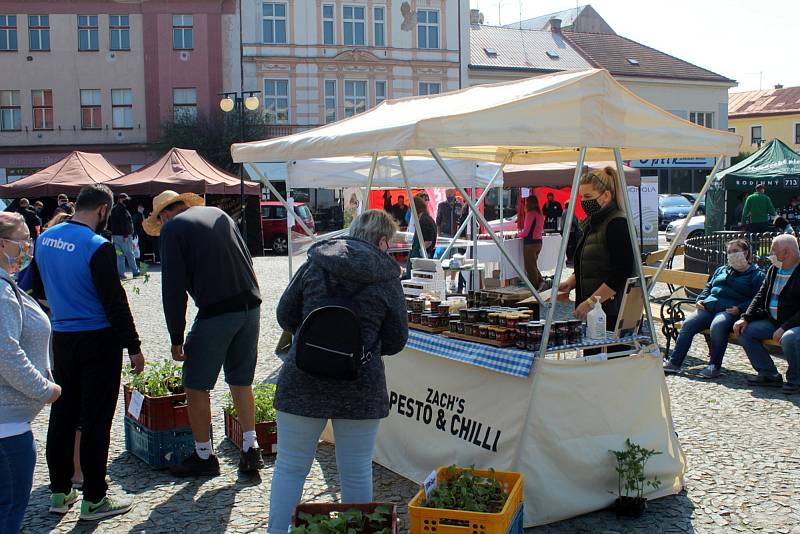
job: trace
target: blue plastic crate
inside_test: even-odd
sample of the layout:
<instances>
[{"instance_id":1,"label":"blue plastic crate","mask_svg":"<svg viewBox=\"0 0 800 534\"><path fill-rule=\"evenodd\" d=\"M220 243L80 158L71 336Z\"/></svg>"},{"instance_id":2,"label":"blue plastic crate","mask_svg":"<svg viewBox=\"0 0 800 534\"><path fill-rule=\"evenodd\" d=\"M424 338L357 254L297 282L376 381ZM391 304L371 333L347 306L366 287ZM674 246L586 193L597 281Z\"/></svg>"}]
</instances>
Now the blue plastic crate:
<instances>
[{"instance_id":1,"label":"blue plastic crate","mask_svg":"<svg viewBox=\"0 0 800 534\"><path fill-rule=\"evenodd\" d=\"M507 530L507 534L523 534L524 529L523 528L524 504L520 504L518 511L514 518L512 522L509 526Z\"/></svg>"},{"instance_id":2,"label":"blue plastic crate","mask_svg":"<svg viewBox=\"0 0 800 534\"><path fill-rule=\"evenodd\" d=\"M152 467L163 468L178 464L183 460L190 456L195 447L195 443L190 426L186 427L160 431L155 431L148 429L126 416L124 429L125 433L125 446L127 450Z\"/></svg>"}]
</instances>

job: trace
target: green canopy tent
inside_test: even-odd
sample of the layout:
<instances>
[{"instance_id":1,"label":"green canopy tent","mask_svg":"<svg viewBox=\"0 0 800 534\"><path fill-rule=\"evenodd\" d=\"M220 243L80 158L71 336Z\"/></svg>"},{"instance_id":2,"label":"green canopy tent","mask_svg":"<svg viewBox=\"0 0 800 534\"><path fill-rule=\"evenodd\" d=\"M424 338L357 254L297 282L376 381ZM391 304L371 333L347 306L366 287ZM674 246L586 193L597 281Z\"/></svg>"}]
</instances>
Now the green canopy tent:
<instances>
[{"instance_id":1,"label":"green canopy tent","mask_svg":"<svg viewBox=\"0 0 800 534\"><path fill-rule=\"evenodd\" d=\"M757 184L762 183L766 186L766 192L771 198L775 207L779 209L787 204L791 197L797 194L800 186L800 156L780 140L775 139L739 163L717 173L707 193L706 206L706 221L705 228L707 234L736 226L741 221L735 220L736 210L739 195L743 192L752 192Z\"/></svg>"}]
</instances>

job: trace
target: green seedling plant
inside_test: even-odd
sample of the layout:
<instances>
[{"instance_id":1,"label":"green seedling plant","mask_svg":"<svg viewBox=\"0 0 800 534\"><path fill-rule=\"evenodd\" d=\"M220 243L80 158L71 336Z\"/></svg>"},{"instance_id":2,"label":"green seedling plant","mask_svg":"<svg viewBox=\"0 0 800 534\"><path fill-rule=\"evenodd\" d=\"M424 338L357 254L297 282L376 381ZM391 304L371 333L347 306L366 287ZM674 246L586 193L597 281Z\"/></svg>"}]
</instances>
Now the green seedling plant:
<instances>
[{"instance_id":1,"label":"green seedling plant","mask_svg":"<svg viewBox=\"0 0 800 534\"><path fill-rule=\"evenodd\" d=\"M253 387L253 391L255 403L255 411L256 423L272 422L276 420L277 415L274 405L276 386L273 384L258 384ZM224 413L234 418L238 418L231 394L226 393L223 407Z\"/></svg>"},{"instance_id":2,"label":"green seedling plant","mask_svg":"<svg viewBox=\"0 0 800 534\"><path fill-rule=\"evenodd\" d=\"M490 469L491 474L488 478L476 474L473 466L468 469L461 469L452 464L447 470L444 478L431 492L421 505L422 507L476 512L483 513L499 513L503 508L507 499L508 495L494 476L494 470Z\"/></svg>"},{"instance_id":3,"label":"green seedling plant","mask_svg":"<svg viewBox=\"0 0 800 534\"><path fill-rule=\"evenodd\" d=\"M616 471L618 475L618 497L642 499L645 488L657 489L661 485L661 481L655 476L650 480L645 477L645 465L652 456L663 454L656 450L644 448L627 438L625 444L625 451L610 451L615 457L617 461Z\"/></svg>"},{"instance_id":4,"label":"green seedling plant","mask_svg":"<svg viewBox=\"0 0 800 534\"><path fill-rule=\"evenodd\" d=\"M359 534L363 533L376 534L392 534L392 511L389 506L381 505L376 507L374 513L366 513L356 509L351 509L341 512L335 512L328 514L311 514L303 512L298 513L298 520L302 525L290 527L289 534Z\"/></svg>"},{"instance_id":5,"label":"green seedling plant","mask_svg":"<svg viewBox=\"0 0 800 534\"><path fill-rule=\"evenodd\" d=\"M169 360L164 360L159 362L149 363L141 374L135 375L127 370L127 385L132 389L137 390L144 395L152 397L161 397L185 392L182 383L182 367Z\"/></svg>"}]
</instances>

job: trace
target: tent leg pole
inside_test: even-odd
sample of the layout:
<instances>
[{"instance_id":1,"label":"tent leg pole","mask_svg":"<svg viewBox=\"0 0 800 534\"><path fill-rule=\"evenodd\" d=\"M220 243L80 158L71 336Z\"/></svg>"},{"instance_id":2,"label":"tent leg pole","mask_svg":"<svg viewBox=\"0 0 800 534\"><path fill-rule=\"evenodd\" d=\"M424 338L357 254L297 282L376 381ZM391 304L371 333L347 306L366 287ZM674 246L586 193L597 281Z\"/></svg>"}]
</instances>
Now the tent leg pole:
<instances>
[{"instance_id":1,"label":"tent leg pole","mask_svg":"<svg viewBox=\"0 0 800 534\"><path fill-rule=\"evenodd\" d=\"M368 182L366 190L363 197L362 204L362 213L369 209L369 196L372 188L375 170L376 171L378 154L373 152L368 178Z\"/></svg>"},{"instance_id":2,"label":"tent leg pole","mask_svg":"<svg viewBox=\"0 0 800 534\"><path fill-rule=\"evenodd\" d=\"M639 217L639 230L640 248L640 252L644 249L643 231L643 208L642 203L641 184L641 180L637 190L638 195Z\"/></svg>"},{"instance_id":3,"label":"tent leg pole","mask_svg":"<svg viewBox=\"0 0 800 534\"><path fill-rule=\"evenodd\" d=\"M692 206L676 236L681 237L683 233L696 212L699 206L701 198L706 194L713 180L721 165L724 156L720 155L717 160L703 187ZM647 294L650 295L656 284L660 275L673 256L678 244L679 239L676 237L671 244L665 257L660 264L650 284L647 288Z\"/></svg>"},{"instance_id":4,"label":"tent leg pole","mask_svg":"<svg viewBox=\"0 0 800 534\"><path fill-rule=\"evenodd\" d=\"M504 223L504 198L503 200L504 193L504 189L501 185L497 188L498 196L499 218L500 222L501 234L501 241L505 242L505 232L503 227ZM505 288L505 270L503 265L501 261L500 268L500 286Z\"/></svg>"},{"instance_id":5,"label":"tent leg pole","mask_svg":"<svg viewBox=\"0 0 800 534\"><path fill-rule=\"evenodd\" d=\"M399 162L404 181L405 188L409 198L410 207L412 211L412 215L415 225L416 234L419 241L422 257L428 259L427 252L425 248L424 239L420 225L419 218L413 199L412 191L409 182L407 170L405 165L405 161L403 155L398 155Z\"/></svg>"},{"instance_id":6,"label":"tent leg pole","mask_svg":"<svg viewBox=\"0 0 800 534\"><path fill-rule=\"evenodd\" d=\"M497 235L471 200L462 186L458 184L456 179L448 167L435 148L431 148L429 151L454 187L458 190L468 203L470 209L475 218L476 216L479 222L485 226L494 243L498 246L500 252L513 267L515 271L523 280L541 307L544 304L537 288L534 288L526 273L508 253L503 246Z\"/></svg>"},{"instance_id":7,"label":"tent leg pole","mask_svg":"<svg viewBox=\"0 0 800 534\"><path fill-rule=\"evenodd\" d=\"M641 249L636 239L636 233L631 216L630 203L627 198L627 184L621 156L621 152L619 148L614 148L614 153L619 181L620 191L624 197L626 202L626 220L636 262L636 273L642 288L646 288L647 284L642 265ZM643 291L643 305L648 323L648 327L652 343L657 345L656 329L653 321L648 292ZM640 218L642 209L640 193L640 202L639 206ZM641 183L638 190L641 192Z\"/></svg>"},{"instance_id":8,"label":"tent leg pole","mask_svg":"<svg viewBox=\"0 0 800 534\"><path fill-rule=\"evenodd\" d=\"M566 259L566 251L568 239L563 236L568 236L573 222L576 201L578 193L578 186L580 177L583 171L587 147L581 147L575 169L571 187L569 206L567 210L567 215L566 222L562 230L562 235L557 262L556 268L552 282L550 301L550 305L547 311L547 316L542 337L539 357L545 358L547 346L549 339L550 326L553 322L557 302L558 288ZM532 190L530 194L535 194Z\"/></svg>"},{"instance_id":9,"label":"tent leg pole","mask_svg":"<svg viewBox=\"0 0 800 534\"><path fill-rule=\"evenodd\" d=\"M474 217L471 220L471 224L473 243L473 249L474 253L473 256L474 260L473 264L472 289L474 291L480 291L480 284L477 253L478 249L478 226ZM474 184L470 192L472 203L479 207L479 204L475 204L475 189Z\"/></svg>"},{"instance_id":10,"label":"tent leg pole","mask_svg":"<svg viewBox=\"0 0 800 534\"><path fill-rule=\"evenodd\" d=\"M292 236L295 216L294 215L293 199L291 195L291 190L287 185L286 195L287 193L287 204L291 203L291 207L287 209L287 249L288 267L289 281L291 282L293 275L293 255Z\"/></svg>"}]
</instances>

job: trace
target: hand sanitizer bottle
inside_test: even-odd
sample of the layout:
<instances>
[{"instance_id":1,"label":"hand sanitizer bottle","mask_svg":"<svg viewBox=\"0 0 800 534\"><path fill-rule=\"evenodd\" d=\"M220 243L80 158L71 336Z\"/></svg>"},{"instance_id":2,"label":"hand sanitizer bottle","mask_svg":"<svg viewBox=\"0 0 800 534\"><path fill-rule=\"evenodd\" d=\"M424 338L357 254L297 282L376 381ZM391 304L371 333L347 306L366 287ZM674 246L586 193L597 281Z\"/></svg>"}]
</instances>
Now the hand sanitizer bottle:
<instances>
[{"instance_id":1,"label":"hand sanitizer bottle","mask_svg":"<svg viewBox=\"0 0 800 534\"><path fill-rule=\"evenodd\" d=\"M587 337L591 340L600 340L605 339L606 333L606 315L600 302L600 296L594 296L596 301L587 315Z\"/></svg>"}]
</instances>

